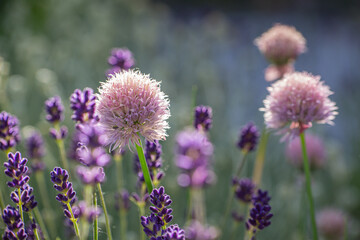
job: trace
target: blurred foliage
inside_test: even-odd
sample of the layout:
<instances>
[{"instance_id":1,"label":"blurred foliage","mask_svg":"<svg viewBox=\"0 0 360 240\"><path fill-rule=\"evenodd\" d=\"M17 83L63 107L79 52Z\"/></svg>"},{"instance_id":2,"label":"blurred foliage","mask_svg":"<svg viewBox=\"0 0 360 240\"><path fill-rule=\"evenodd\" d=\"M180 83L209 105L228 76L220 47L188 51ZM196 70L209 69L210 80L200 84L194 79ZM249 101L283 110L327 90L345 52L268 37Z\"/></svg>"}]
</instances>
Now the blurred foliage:
<instances>
[{"instance_id":1,"label":"blurred foliage","mask_svg":"<svg viewBox=\"0 0 360 240\"><path fill-rule=\"evenodd\" d=\"M317 12L325 1L305 1L310 4L317 4L310 13L298 11L288 11L287 6L292 2L300 5L303 1L277 1L279 8L263 6L266 1L240 1L232 7L233 1L207 1L206 5L199 1L173 1L167 6L164 1L131 0L101 1L74 0L70 1L43 0L19 1L1 0L0 5L0 55L11 64L6 92L11 103L4 109L19 117L22 127L29 125L37 127L46 137L49 125L44 120L44 100L54 95L61 95L67 109L65 123L72 129L71 115L68 98L75 88L96 87L104 80L108 56L112 47L128 47L134 54L137 67L154 78L162 81L162 88L170 97L172 115L168 140L163 143L166 176L162 182L173 199L175 222L184 225L187 192L177 187L176 178L177 170L173 163L174 138L177 132L191 123L192 109L191 89L195 84L198 88L197 103L213 106L214 122L210 137L215 146L214 169L217 175L217 183L206 190L208 223L216 225L220 224L229 187L233 166L237 166L241 153L234 147L240 127L251 120L263 127L263 115L258 109L266 95L266 88L269 84L264 81L263 74L267 63L253 44L253 39L277 22L294 25L308 39L308 52L296 61L296 69L319 74L335 93L332 98L338 103L340 113L336 120L336 126L314 126L311 130L325 139L328 150L328 165L314 175L315 202L318 210L329 205L337 207L347 212L350 239L359 239L360 211L360 180L359 176L360 139L356 131L360 128L358 105L360 97L357 93L360 77L359 62L360 20L355 14L331 16ZM263 187L271 193L274 216L272 225L259 235L259 239L301 239L300 216L304 210L301 201L302 188L298 184L301 178L298 172L287 163L283 153L284 145L275 134L270 137L263 179ZM115 174L111 167L107 171L107 182L104 187L111 212L115 185ZM127 185L130 191L135 191L135 177L132 173L132 153L128 151L125 162ZM46 144L49 150L46 159L49 171L58 161L58 153L51 139L47 138ZM341 11L359 13L349 0L337 5L336 1L326 1L326 6L341 6ZM138 229L137 210L132 206L130 230L134 240ZM251 174L254 155L250 155L246 173ZM228 226L224 231L225 240L233 226ZM238 232L238 240L243 236L240 225ZM181 11L177 11L177 6L182 6ZM221 5L224 10L216 10ZM56 192L50 191L54 197Z\"/></svg>"}]
</instances>

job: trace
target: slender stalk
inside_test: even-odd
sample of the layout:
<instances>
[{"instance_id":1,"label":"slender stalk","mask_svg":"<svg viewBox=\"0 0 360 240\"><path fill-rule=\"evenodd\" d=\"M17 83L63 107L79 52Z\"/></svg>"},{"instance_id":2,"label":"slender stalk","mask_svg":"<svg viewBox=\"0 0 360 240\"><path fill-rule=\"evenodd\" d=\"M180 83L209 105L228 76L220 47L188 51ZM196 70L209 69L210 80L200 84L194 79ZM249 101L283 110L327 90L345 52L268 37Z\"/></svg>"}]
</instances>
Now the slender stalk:
<instances>
[{"instance_id":1,"label":"slender stalk","mask_svg":"<svg viewBox=\"0 0 360 240\"><path fill-rule=\"evenodd\" d=\"M84 199L86 203L87 206L91 206L92 205L93 191L93 186L89 184L88 184L84 186L84 192L83 190ZM81 226L80 224L82 236L83 239L87 239L88 238L90 225L87 219L84 219L84 221L81 221Z\"/></svg>"},{"instance_id":2,"label":"slender stalk","mask_svg":"<svg viewBox=\"0 0 360 240\"><path fill-rule=\"evenodd\" d=\"M34 230L34 234L36 238L36 240L40 240L40 238L38 233L37 226ZM31 221L32 223L34 219L32 212L30 211L29 210L28 214Z\"/></svg>"},{"instance_id":3,"label":"slender stalk","mask_svg":"<svg viewBox=\"0 0 360 240\"><path fill-rule=\"evenodd\" d=\"M66 169L70 170L69 167L69 166L66 156L65 148L63 139L57 139L56 142L57 145L59 150L62 163L62 167Z\"/></svg>"},{"instance_id":4,"label":"slender stalk","mask_svg":"<svg viewBox=\"0 0 360 240\"><path fill-rule=\"evenodd\" d=\"M187 221L190 221L192 216L192 191L190 187L188 190L188 206L187 219L186 217Z\"/></svg>"},{"instance_id":5,"label":"slender stalk","mask_svg":"<svg viewBox=\"0 0 360 240\"><path fill-rule=\"evenodd\" d=\"M193 194L192 192L193 200L194 209L195 219L198 221L203 224L205 223L206 216L204 196L203 195L203 189L199 188L192 188Z\"/></svg>"},{"instance_id":6,"label":"slender stalk","mask_svg":"<svg viewBox=\"0 0 360 240\"><path fill-rule=\"evenodd\" d=\"M119 194L121 194L122 189L123 187L123 183L124 181L122 175L123 177L122 155L118 153L116 153L114 157L115 162L117 171L117 176L118 180L117 181ZM126 239L127 223L126 212L120 203L119 209L120 225L120 233L121 239Z\"/></svg>"},{"instance_id":7,"label":"slender stalk","mask_svg":"<svg viewBox=\"0 0 360 240\"><path fill-rule=\"evenodd\" d=\"M134 145L136 145L136 147L140 163L144 177L144 178L147 188L149 194L151 193L153 189L153 184L150 175L147 163L145 158L144 153L141 142L140 138L139 141L139 143Z\"/></svg>"},{"instance_id":8,"label":"slender stalk","mask_svg":"<svg viewBox=\"0 0 360 240\"><path fill-rule=\"evenodd\" d=\"M101 186L100 182L99 184L98 182L97 186L100 197L101 203L104 213L106 223L106 227L108 238L110 240L112 240L111 228L110 224L107 210L106 205L102 191Z\"/></svg>"},{"instance_id":9,"label":"slender stalk","mask_svg":"<svg viewBox=\"0 0 360 240\"><path fill-rule=\"evenodd\" d=\"M25 227L25 224L23 214L22 204L21 193L21 189L19 188L16 190L18 191L19 203L18 202L19 211L21 218L21 219L24 224Z\"/></svg>"},{"instance_id":10,"label":"slender stalk","mask_svg":"<svg viewBox=\"0 0 360 240\"><path fill-rule=\"evenodd\" d=\"M139 212L139 219L143 216L145 216L145 203L143 202L140 204L138 204ZM139 233L140 231L140 238L141 240L145 240L145 232L143 231L143 227L141 223L139 222L140 229Z\"/></svg>"},{"instance_id":11,"label":"slender stalk","mask_svg":"<svg viewBox=\"0 0 360 240\"><path fill-rule=\"evenodd\" d=\"M1 189L0 190L0 216L2 214L2 210L5 208L4 203L4 202Z\"/></svg>"},{"instance_id":12,"label":"slender stalk","mask_svg":"<svg viewBox=\"0 0 360 240\"><path fill-rule=\"evenodd\" d=\"M45 239L50 239L48 232L45 225L41 214L38 208L34 208L34 210L33 210L37 221L39 224Z\"/></svg>"},{"instance_id":13,"label":"slender stalk","mask_svg":"<svg viewBox=\"0 0 360 240\"><path fill-rule=\"evenodd\" d=\"M71 203L67 203L67 207L71 215L71 219L70 219L72 222L73 223L76 235L79 240L81 239L80 236L79 228L78 225L77 220L74 216L71 205L69 204Z\"/></svg>"},{"instance_id":14,"label":"slender stalk","mask_svg":"<svg viewBox=\"0 0 360 240\"><path fill-rule=\"evenodd\" d=\"M266 150L269 134L266 130L265 128L262 132L258 150L256 158L255 163L252 180L256 186L259 186L261 183L262 174L264 165Z\"/></svg>"},{"instance_id":15,"label":"slender stalk","mask_svg":"<svg viewBox=\"0 0 360 240\"><path fill-rule=\"evenodd\" d=\"M96 216L93 223L93 238L94 240L98 240L98 217ZM97 195L95 190L93 193L93 204L95 208L96 211L97 209Z\"/></svg>"},{"instance_id":16,"label":"slender stalk","mask_svg":"<svg viewBox=\"0 0 360 240\"><path fill-rule=\"evenodd\" d=\"M315 214L314 202L313 199L311 185L311 176L310 171L309 162L307 154L305 138L305 134L303 131L300 135L302 148L303 160L305 174L306 180L306 190L308 198L310 210L311 222L313 236L312 240L317 240L318 238L316 223Z\"/></svg>"}]
</instances>

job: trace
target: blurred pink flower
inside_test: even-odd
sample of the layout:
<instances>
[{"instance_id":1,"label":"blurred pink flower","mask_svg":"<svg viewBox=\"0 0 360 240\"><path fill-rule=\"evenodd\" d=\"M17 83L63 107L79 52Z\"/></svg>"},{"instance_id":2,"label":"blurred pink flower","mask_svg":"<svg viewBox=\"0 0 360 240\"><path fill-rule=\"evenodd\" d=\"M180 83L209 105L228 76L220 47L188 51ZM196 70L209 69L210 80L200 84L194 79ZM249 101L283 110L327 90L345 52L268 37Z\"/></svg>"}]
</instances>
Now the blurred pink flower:
<instances>
[{"instance_id":1,"label":"blurred pink flower","mask_svg":"<svg viewBox=\"0 0 360 240\"><path fill-rule=\"evenodd\" d=\"M264 33L259 37L255 39L254 43L265 56L272 64L280 66L287 64L291 61L295 60L298 56L306 51L306 41L302 34L295 29L294 27L280 24L275 24L274 26Z\"/></svg>"},{"instance_id":2,"label":"blurred pink flower","mask_svg":"<svg viewBox=\"0 0 360 240\"><path fill-rule=\"evenodd\" d=\"M167 120L170 116L169 103L168 97L160 89L160 83L154 80L137 70L123 71L110 75L106 82L101 83L97 97L97 106L96 111L104 128L109 140L108 142L111 146L111 150L118 148L122 148L130 143L133 144L138 143L140 139L138 134L142 135L147 140L151 142L155 140L163 140L167 136L166 131L169 127Z\"/></svg>"},{"instance_id":3,"label":"blurred pink flower","mask_svg":"<svg viewBox=\"0 0 360 240\"><path fill-rule=\"evenodd\" d=\"M323 210L318 214L317 215L317 223L320 234L324 236L326 240L342 240L344 236L345 228L345 218L344 213L340 210L332 208L328 208Z\"/></svg>"},{"instance_id":4,"label":"blurred pink flower","mask_svg":"<svg viewBox=\"0 0 360 240\"><path fill-rule=\"evenodd\" d=\"M276 82L270 87L268 87L269 94L264 101L264 107L259 110L265 112L264 117L267 128L274 129L280 129L279 133L285 133L283 140L289 137L293 137L300 134L303 131L311 126L312 122L332 124L335 117L337 108L334 102L329 99L329 97L333 92L320 80L320 76L314 76L306 72L294 72L296 73L286 74L282 80Z\"/></svg>"},{"instance_id":5,"label":"blurred pink flower","mask_svg":"<svg viewBox=\"0 0 360 240\"><path fill-rule=\"evenodd\" d=\"M320 168L324 165L326 160L326 156L325 147L321 139L311 134L306 134L305 139L306 137L306 144L307 152L309 160L310 168L313 170ZM299 169L303 170L303 161L301 144L299 136L288 143L286 149L286 156L290 163Z\"/></svg>"},{"instance_id":6,"label":"blurred pink flower","mask_svg":"<svg viewBox=\"0 0 360 240\"><path fill-rule=\"evenodd\" d=\"M274 65L270 65L266 68L265 73L265 80L270 82L271 81L277 80L282 78L285 74L294 72L294 68L293 63L289 63L289 64L282 65L280 66Z\"/></svg>"}]
</instances>

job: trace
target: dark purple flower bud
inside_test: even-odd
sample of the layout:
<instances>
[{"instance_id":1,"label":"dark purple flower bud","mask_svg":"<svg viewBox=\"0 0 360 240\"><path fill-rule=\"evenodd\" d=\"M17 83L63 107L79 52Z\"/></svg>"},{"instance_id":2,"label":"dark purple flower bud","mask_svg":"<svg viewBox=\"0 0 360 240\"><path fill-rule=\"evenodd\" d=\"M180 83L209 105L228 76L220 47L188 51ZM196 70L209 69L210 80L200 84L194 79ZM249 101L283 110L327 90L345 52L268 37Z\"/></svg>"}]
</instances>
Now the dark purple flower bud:
<instances>
[{"instance_id":1,"label":"dark purple flower bud","mask_svg":"<svg viewBox=\"0 0 360 240\"><path fill-rule=\"evenodd\" d=\"M218 239L219 235L218 230L217 232L216 228L209 226L203 226L200 222L196 221L194 221L190 223L188 228L185 230L186 238L188 240L200 240L198 239L205 240L213 240Z\"/></svg>"},{"instance_id":2,"label":"dark purple flower bud","mask_svg":"<svg viewBox=\"0 0 360 240\"><path fill-rule=\"evenodd\" d=\"M33 194L33 188L31 187L27 184L24 185L24 186L20 188L21 192L19 197L19 192L16 190L11 193L10 197L14 203L18 204L20 202L19 200L21 199L23 211L28 212L35 208L37 206L37 202L35 201L35 197Z\"/></svg>"},{"instance_id":3,"label":"dark purple flower bud","mask_svg":"<svg viewBox=\"0 0 360 240\"><path fill-rule=\"evenodd\" d=\"M247 203L251 202L253 194L255 189L255 185L251 180L251 179L246 178L240 179L234 178L233 180L233 184L235 193L235 197L239 200L244 202Z\"/></svg>"},{"instance_id":4,"label":"dark purple flower bud","mask_svg":"<svg viewBox=\"0 0 360 240\"><path fill-rule=\"evenodd\" d=\"M27 235L24 228L24 223L22 222L20 214L18 210L8 205L3 211L2 218L5 224L6 224L6 228L3 237L3 239L17 240L20 239L22 240L27 239Z\"/></svg>"},{"instance_id":5,"label":"dark purple flower bud","mask_svg":"<svg viewBox=\"0 0 360 240\"><path fill-rule=\"evenodd\" d=\"M257 127L251 122L249 123L241 129L239 143L238 141L237 145L242 151L253 151L255 148L257 144L259 136L259 133Z\"/></svg>"},{"instance_id":6,"label":"dark purple flower bud","mask_svg":"<svg viewBox=\"0 0 360 240\"><path fill-rule=\"evenodd\" d=\"M76 170L77 174L79 178L83 184L89 184L94 185L98 183L103 183L105 180L105 173L103 168L101 167L91 167L91 168L83 166L78 166Z\"/></svg>"},{"instance_id":7,"label":"dark purple flower bud","mask_svg":"<svg viewBox=\"0 0 360 240\"><path fill-rule=\"evenodd\" d=\"M12 147L16 146L16 145L20 140L19 127L19 123L18 119L14 116L4 111L0 113L0 150L6 150Z\"/></svg>"},{"instance_id":8,"label":"dark purple flower bud","mask_svg":"<svg viewBox=\"0 0 360 240\"><path fill-rule=\"evenodd\" d=\"M194 125L195 129L205 131L205 132L209 131L212 125L212 108L208 106L204 106L200 105L195 108Z\"/></svg>"},{"instance_id":9,"label":"dark purple flower bud","mask_svg":"<svg viewBox=\"0 0 360 240\"><path fill-rule=\"evenodd\" d=\"M158 216L153 213L151 213L150 216L147 217L143 216L141 218L141 223L144 229L143 229L145 233L148 237L153 237L157 236L161 231L163 225L164 227L164 223L162 219Z\"/></svg>"},{"instance_id":10,"label":"dark purple flower bud","mask_svg":"<svg viewBox=\"0 0 360 240\"><path fill-rule=\"evenodd\" d=\"M133 66L135 62L131 51L125 48L115 48L111 50L111 55L108 59L108 62L112 68L107 71L107 75L114 74L123 70L128 70L133 67Z\"/></svg>"},{"instance_id":11,"label":"dark purple flower bud","mask_svg":"<svg viewBox=\"0 0 360 240\"><path fill-rule=\"evenodd\" d=\"M257 203L268 204L271 199L271 197L269 196L267 191L263 191L260 189L259 188L255 196L253 196L253 200L252 198L253 203Z\"/></svg>"},{"instance_id":12,"label":"dark purple flower bud","mask_svg":"<svg viewBox=\"0 0 360 240\"><path fill-rule=\"evenodd\" d=\"M162 158L161 160L162 149L161 145L158 140L156 140L153 142L147 141L146 139L145 156L145 157L147 161L149 169L153 170L154 169L159 169L162 165Z\"/></svg>"},{"instance_id":13,"label":"dark purple flower bud","mask_svg":"<svg viewBox=\"0 0 360 240\"><path fill-rule=\"evenodd\" d=\"M5 162L4 165L6 169L4 171L6 175L12 178L12 181L11 181L7 183L9 187L20 188L24 186L29 180L30 179L27 175L28 167L26 166L27 160L26 158L22 158L20 152L16 152L15 154L11 153L8 154L8 162Z\"/></svg>"},{"instance_id":14,"label":"dark purple flower bud","mask_svg":"<svg viewBox=\"0 0 360 240\"><path fill-rule=\"evenodd\" d=\"M49 98L45 103L45 107L47 114L45 119L51 123L54 123L62 121L64 117L63 113L64 109L64 106L62 105L61 98L58 96L54 96L56 97Z\"/></svg>"},{"instance_id":15,"label":"dark purple flower bud","mask_svg":"<svg viewBox=\"0 0 360 240\"><path fill-rule=\"evenodd\" d=\"M162 235L164 240L185 240L185 231L182 229L176 224L168 227Z\"/></svg>"},{"instance_id":16,"label":"dark purple flower bud","mask_svg":"<svg viewBox=\"0 0 360 240\"><path fill-rule=\"evenodd\" d=\"M80 89L76 89L70 98L70 104L71 108L74 112L73 111L72 119L77 122L83 123L88 122L93 120L98 122L98 118L95 114L95 104L96 96L93 92L93 89L89 88L85 88L82 92Z\"/></svg>"},{"instance_id":17,"label":"dark purple flower bud","mask_svg":"<svg viewBox=\"0 0 360 240\"><path fill-rule=\"evenodd\" d=\"M44 239L44 238L41 231L40 227L36 225L35 219L33 219L32 222L30 222L26 228L27 240L36 240L35 230L37 230L37 231L39 235L40 239Z\"/></svg>"}]
</instances>

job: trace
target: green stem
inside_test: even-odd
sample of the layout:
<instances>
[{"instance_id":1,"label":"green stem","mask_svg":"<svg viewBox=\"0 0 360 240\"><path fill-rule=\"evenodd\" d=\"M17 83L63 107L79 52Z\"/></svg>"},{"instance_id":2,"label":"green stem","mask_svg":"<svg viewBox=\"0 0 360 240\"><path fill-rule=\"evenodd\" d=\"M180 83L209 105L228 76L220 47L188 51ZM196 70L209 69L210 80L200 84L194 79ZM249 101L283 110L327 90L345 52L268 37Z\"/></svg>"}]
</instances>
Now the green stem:
<instances>
[{"instance_id":1,"label":"green stem","mask_svg":"<svg viewBox=\"0 0 360 240\"><path fill-rule=\"evenodd\" d=\"M62 163L63 168L69 170L70 170L68 164L68 162L66 156L65 148L63 139L57 139L56 142L57 145L59 150Z\"/></svg>"},{"instance_id":2,"label":"green stem","mask_svg":"<svg viewBox=\"0 0 360 240\"><path fill-rule=\"evenodd\" d=\"M148 192L150 195L153 189L153 184L150 175L147 163L145 158L144 153L141 142L140 137L139 139L139 143L137 144L135 144L137 151L140 163L144 177L145 182L147 187Z\"/></svg>"},{"instance_id":3,"label":"green stem","mask_svg":"<svg viewBox=\"0 0 360 240\"><path fill-rule=\"evenodd\" d=\"M77 220L74 216L72 209L72 208L69 202L67 203L67 207L71 215L71 219L70 219L72 222L73 223L76 235L79 240L81 239L78 225Z\"/></svg>"},{"instance_id":4,"label":"green stem","mask_svg":"<svg viewBox=\"0 0 360 240\"><path fill-rule=\"evenodd\" d=\"M192 216L192 192L191 188L188 188L188 206L187 219L186 217L187 221L190 221Z\"/></svg>"},{"instance_id":5,"label":"green stem","mask_svg":"<svg viewBox=\"0 0 360 240\"><path fill-rule=\"evenodd\" d=\"M16 190L18 191L19 203L18 202L19 211L21 218L22 221L25 227L25 224L23 214L22 204L21 195L21 189L19 188Z\"/></svg>"},{"instance_id":6,"label":"green stem","mask_svg":"<svg viewBox=\"0 0 360 240\"><path fill-rule=\"evenodd\" d=\"M311 176L310 171L309 162L307 154L305 138L305 134L303 131L300 135L302 148L303 160L305 174L306 180L306 190L308 198L310 209L311 223L313 236L313 240L317 240L318 238L316 223L315 214L314 202L313 199L311 185Z\"/></svg>"},{"instance_id":7,"label":"green stem","mask_svg":"<svg viewBox=\"0 0 360 240\"><path fill-rule=\"evenodd\" d=\"M244 151L242 157L240 164L236 172L236 175L234 176L239 177L240 174L245 164L246 158L248 154L248 151Z\"/></svg>"},{"instance_id":8,"label":"green stem","mask_svg":"<svg viewBox=\"0 0 360 240\"><path fill-rule=\"evenodd\" d=\"M106 223L106 227L108 238L110 240L112 240L112 237L110 224L107 210L106 205L102 191L101 186L100 182L99 184L98 182L97 187L99 192L101 203L104 213Z\"/></svg>"},{"instance_id":9,"label":"green stem","mask_svg":"<svg viewBox=\"0 0 360 240\"><path fill-rule=\"evenodd\" d=\"M255 163L252 180L256 186L260 186L261 182L261 179L264 165L266 150L269 134L266 130L265 128L262 132L258 150L256 158Z\"/></svg>"},{"instance_id":10,"label":"green stem","mask_svg":"<svg viewBox=\"0 0 360 240\"><path fill-rule=\"evenodd\" d=\"M145 216L145 203L142 202L141 204L138 204L139 211L139 215L140 215L139 219L143 216ZM140 225L140 238L141 240L145 240L145 232L143 231L143 227L141 223L139 221Z\"/></svg>"},{"instance_id":11,"label":"green stem","mask_svg":"<svg viewBox=\"0 0 360 240\"><path fill-rule=\"evenodd\" d=\"M86 203L86 206L90 206L92 205L93 191L93 186L89 184L86 184L84 187L83 196L84 194L84 199ZM89 230L90 226L88 221L84 216L84 221L81 221L80 228L81 226L81 234L83 239L87 239L89 234Z\"/></svg>"},{"instance_id":12,"label":"green stem","mask_svg":"<svg viewBox=\"0 0 360 240\"><path fill-rule=\"evenodd\" d=\"M114 157L115 162L117 171L117 172L118 181L117 179L119 193L120 195L123 187L123 181L124 181L122 177L123 175L122 156L120 153L116 153ZM121 239L128 239L126 238L127 224L126 211L122 206L122 204L121 203L119 207L120 227L120 233Z\"/></svg>"},{"instance_id":13,"label":"green stem","mask_svg":"<svg viewBox=\"0 0 360 240\"><path fill-rule=\"evenodd\" d=\"M98 217L96 216L93 223L93 238L94 240L98 240ZM97 195L95 190L93 193L93 204L95 208L95 212L97 209Z\"/></svg>"},{"instance_id":14,"label":"green stem","mask_svg":"<svg viewBox=\"0 0 360 240\"><path fill-rule=\"evenodd\" d=\"M1 189L0 190L0 215L1 215L4 208L5 208L4 203L4 202Z\"/></svg>"},{"instance_id":15,"label":"green stem","mask_svg":"<svg viewBox=\"0 0 360 240\"><path fill-rule=\"evenodd\" d=\"M38 208L34 208L34 210L33 210L37 221L39 224L45 239L50 239L49 235L45 226L45 224L43 220L42 216Z\"/></svg>"},{"instance_id":16,"label":"green stem","mask_svg":"<svg viewBox=\"0 0 360 240\"><path fill-rule=\"evenodd\" d=\"M40 238L38 233L37 226L34 230L34 235L35 233L36 240L40 240ZM29 210L28 214L31 221L32 223L34 219L32 212L30 211Z\"/></svg>"}]
</instances>

